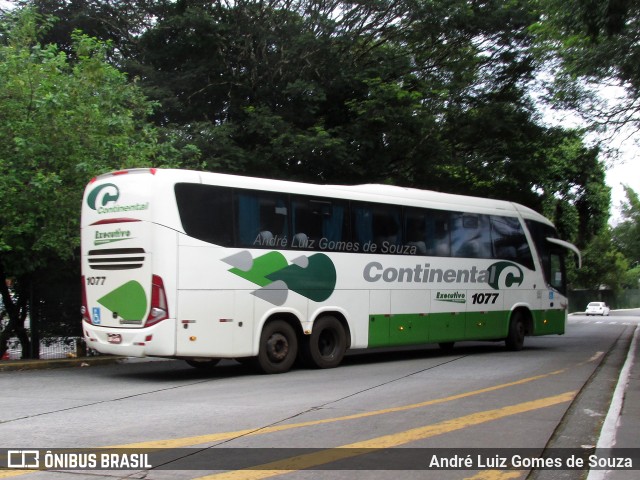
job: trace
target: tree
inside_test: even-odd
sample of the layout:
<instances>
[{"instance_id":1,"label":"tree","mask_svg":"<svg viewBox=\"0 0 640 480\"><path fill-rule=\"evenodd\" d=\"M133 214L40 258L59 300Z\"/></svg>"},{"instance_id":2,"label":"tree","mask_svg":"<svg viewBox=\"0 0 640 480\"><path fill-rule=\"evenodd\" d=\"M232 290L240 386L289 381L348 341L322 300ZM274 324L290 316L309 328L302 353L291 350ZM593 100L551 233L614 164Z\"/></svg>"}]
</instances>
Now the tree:
<instances>
[{"instance_id":1,"label":"tree","mask_svg":"<svg viewBox=\"0 0 640 480\"><path fill-rule=\"evenodd\" d=\"M542 52L554 74L553 101L557 104L582 110L597 126L611 128L640 122L640 45L637 40L640 33L640 3L633 0L539 0L538 7L543 14L539 22L532 27ZM614 105L601 104L593 94L607 84L618 85L626 91L627 99Z\"/></svg>"},{"instance_id":2,"label":"tree","mask_svg":"<svg viewBox=\"0 0 640 480\"><path fill-rule=\"evenodd\" d=\"M625 286L625 273L628 269L628 264L625 258L612 243L611 238L611 233L608 229L601 232L598 236L594 237L582 251L583 261L583 265L581 269L576 272L575 286L590 289L598 290L605 287L617 292Z\"/></svg>"},{"instance_id":3,"label":"tree","mask_svg":"<svg viewBox=\"0 0 640 480\"><path fill-rule=\"evenodd\" d=\"M183 147L180 163L183 167L320 182L345 183L382 182L518 201L552 216L569 236L583 245L606 223L601 220L608 214L608 196L599 149L585 147L582 131L544 127L528 90L541 65L531 25L539 25L543 10L530 0L469 2L465 0L348 2L337 0L213 0L138 0L130 2L83 0L70 4L56 0L32 0L44 12L54 12L63 20L50 38L63 45L70 44L66 33L79 24L104 40L111 39L122 54L110 60L138 80L145 93L160 105L153 118L163 137Z\"/></svg>"},{"instance_id":4,"label":"tree","mask_svg":"<svg viewBox=\"0 0 640 480\"><path fill-rule=\"evenodd\" d=\"M640 200L637 192L628 186L624 186L627 202L623 204L622 212L622 221L613 228L613 241L626 258L632 267L636 267L640 266Z\"/></svg>"},{"instance_id":5,"label":"tree","mask_svg":"<svg viewBox=\"0 0 640 480\"><path fill-rule=\"evenodd\" d=\"M84 186L93 175L122 167L149 165L152 160L161 163L167 159L159 147L154 128L144 120L151 111L151 105L144 97L139 88L105 60L108 50L106 45L79 33L73 35L74 63L54 45L41 45L37 40L50 21L37 15L31 9L23 9L3 16L0 20L0 207L0 292L9 321L0 334L0 355L5 351L7 338L14 332L21 339L24 357L31 353L24 326L29 302L34 300L33 286L38 274L60 260L77 261L79 241L79 211Z\"/></svg>"}]
</instances>

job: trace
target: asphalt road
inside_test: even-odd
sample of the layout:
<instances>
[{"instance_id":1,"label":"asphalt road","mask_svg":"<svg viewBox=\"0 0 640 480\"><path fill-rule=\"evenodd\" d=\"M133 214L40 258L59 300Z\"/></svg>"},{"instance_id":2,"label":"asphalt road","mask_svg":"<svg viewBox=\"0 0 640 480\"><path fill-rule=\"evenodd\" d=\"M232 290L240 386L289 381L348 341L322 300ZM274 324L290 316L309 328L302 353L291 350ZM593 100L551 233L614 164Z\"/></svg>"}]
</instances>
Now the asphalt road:
<instances>
[{"instance_id":1,"label":"asphalt road","mask_svg":"<svg viewBox=\"0 0 640 480\"><path fill-rule=\"evenodd\" d=\"M155 479L248 478L335 479L415 478L454 479L585 478L586 470L533 470L525 464L515 469L502 468L499 461L522 450L560 452L560 448L581 449L595 446L622 365L639 317L616 314L603 318L571 316L565 336L527 338L523 352L507 352L501 343L461 343L449 354L433 346L396 351L351 353L340 368L329 370L295 370L283 375L260 375L248 367L229 360L210 371L198 371L179 361L128 362L123 364L49 370L0 372L0 449L69 449L73 452L95 452L95 447L125 448L148 453L149 467L116 470L68 471L61 467L44 472L0 470L0 478L20 475L24 478L53 480L135 478ZM473 454L476 464L480 453L483 467L435 471L436 464ZM403 448L403 457L381 449L391 447ZM287 459L287 463L269 464L279 458ZM257 469L240 469L268 464Z\"/></svg>"}]
</instances>

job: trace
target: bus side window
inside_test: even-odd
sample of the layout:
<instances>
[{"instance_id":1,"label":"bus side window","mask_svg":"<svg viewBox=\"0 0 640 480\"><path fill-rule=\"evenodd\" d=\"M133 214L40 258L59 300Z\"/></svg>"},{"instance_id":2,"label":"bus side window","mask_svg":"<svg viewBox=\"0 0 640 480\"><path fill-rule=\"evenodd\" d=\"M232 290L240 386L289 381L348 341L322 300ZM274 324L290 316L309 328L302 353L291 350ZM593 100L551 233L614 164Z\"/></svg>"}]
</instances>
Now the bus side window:
<instances>
[{"instance_id":1,"label":"bus side window","mask_svg":"<svg viewBox=\"0 0 640 480\"><path fill-rule=\"evenodd\" d=\"M354 239L364 251L371 251L379 253L390 253L398 250L397 247L402 245L402 233L401 224L402 212L401 207L393 205L386 205L374 203L358 203L353 203L351 211L352 213L353 228L352 228ZM375 244L374 250L369 249Z\"/></svg>"},{"instance_id":2,"label":"bus side window","mask_svg":"<svg viewBox=\"0 0 640 480\"><path fill-rule=\"evenodd\" d=\"M291 243L291 247L304 249L314 242L309 242L309 239L313 237L312 231L316 230L313 220L314 220L312 212L310 211L308 199L303 198L293 198L291 202L292 241Z\"/></svg>"},{"instance_id":3,"label":"bus side window","mask_svg":"<svg viewBox=\"0 0 640 480\"><path fill-rule=\"evenodd\" d=\"M405 221L405 231L404 236L407 245L414 248L415 254L422 255L427 255L427 245L425 239L425 212L420 210L411 210L407 209L405 212L404 223Z\"/></svg>"},{"instance_id":4,"label":"bus side window","mask_svg":"<svg viewBox=\"0 0 640 480\"><path fill-rule=\"evenodd\" d=\"M402 234L400 226L401 210L393 206L385 205L376 205L373 210L373 234L375 242L378 247L378 251L384 253L390 250L390 246L397 246L402 245Z\"/></svg>"},{"instance_id":5,"label":"bus side window","mask_svg":"<svg viewBox=\"0 0 640 480\"><path fill-rule=\"evenodd\" d=\"M366 205L354 203L351 208L352 226L352 233L354 241L360 245L364 245L372 243L373 239L373 215L370 209Z\"/></svg>"},{"instance_id":6,"label":"bus side window","mask_svg":"<svg viewBox=\"0 0 640 480\"><path fill-rule=\"evenodd\" d=\"M429 211L427 219L427 231L428 235L427 240L427 252L429 255L440 256L451 256L450 215L448 212L440 211Z\"/></svg>"},{"instance_id":7,"label":"bus side window","mask_svg":"<svg viewBox=\"0 0 640 480\"><path fill-rule=\"evenodd\" d=\"M491 228L493 251L495 258L505 259L517 262L528 268L533 269L533 262L531 252L521 224L518 218L513 217L491 216Z\"/></svg>"},{"instance_id":8,"label":"bus side window","mask_svg":"<svg viewBox=\"0 0 640 480\"><path fill-rule=\"evenodd\" d=\"M451 214L451 236L452 256L458 257L477 258L491 258L490 231L489 220L487 215L456 213Z\"/></svg>"},{"instance_id":9,"label":"bus side window","mask_svg":"<svg viewBox=\"0 0 640 480\"><path fill-rule=\"evenodd\" d=\"M240 246L251 247L281 247L287 245L288 223L288 214L287 199L285 195L274 194L266 192L239 191L236 196L236 220L238 232L237 236Z\"/></svg>"},{"instance_id":10,"label":"bus side window","mask_svg":"<svg viewBox=\"0 0 640 480\"><path fill-rule=\"evenodd\" d=\"M322 229L321 238L325 239L329 242L341 242L346 239L348 230L347 215L348 209L346 204L334 201L330 204L319 204L319 208L314 209L314 214L318 214L322 220Z\"/></svg>"},{"instance_id":11,"label":"bus side window","mask_svg":"<svg viewBox=\"0 0 640 480\"><path fill-rule=\"evenodd\" d=\"M551 286L564 293L564 276L563 259L562 255L555 253L551 253L550 258L550 269L551 275L550 282Z\"/></svg>"}]
</instances>

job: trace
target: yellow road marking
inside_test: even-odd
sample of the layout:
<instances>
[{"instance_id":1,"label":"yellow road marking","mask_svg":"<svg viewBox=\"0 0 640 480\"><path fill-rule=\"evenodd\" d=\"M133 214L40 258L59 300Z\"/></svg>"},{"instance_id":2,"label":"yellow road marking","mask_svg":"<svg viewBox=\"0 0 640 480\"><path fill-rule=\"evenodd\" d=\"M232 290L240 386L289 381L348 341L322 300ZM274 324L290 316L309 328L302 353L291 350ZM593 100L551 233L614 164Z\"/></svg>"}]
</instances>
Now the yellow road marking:
<instances>
[{"instance_id":1,"label":"yellow road marking","mask_svg":"<svg viewBox=\"0 0 640 480\"><path fill-rule=\"evenodd\" d=\"M480 412L444 421L434 424L415 428L394 434L390 434L321 451L297 456L253 467L250 469L238 470L199 477L195 480L258 480L299 470L316 467L339 460L353 457L368 453L375 449L398 447L414 441L421 440L510 416L535 410L571 401L575 396L577 392L571 391L562 394L495 409Z\"/></svg>"},{"instance_id":2,"label":"yellow road marking","mask_svg":"<svg viewBox=\"0 0 640 480\"><path fill-rule=\"evenodd\" d=\"M522 476L526 474L526 471L510 471L488 470L479 472L479 473L471 477L468 477L463 480L513 480L521 478Z\"/></svg>"},{"instance_id":3,"label":"yellow road marking","mask_svg":"<svg viewBox=\"0 0 640 480\"><path fill-rule=\"evenodd\" d=\"M8 478L16 476L23 475L31 473L37 473L37 471L35 470L0 470L0 478Z\"/></svg>"},{"instance_id":4,"label":"yellow road marking","mask_svg":"<svg viewBox=\"0 0 640 480\"><path fill-rule=\"evenodd\" d=\"M267 434L299 428L358 419L411 410L449 402L523 384L565 372L566 368L559 370L481 389L432 400L407 405L331 418L288 424L277 425L256 429L248 429L172 439L159 440L109 446L101 448L136 448L140 449L151 448L177 448L223 441L240 437Z\"/></svg>"}]
</instances>

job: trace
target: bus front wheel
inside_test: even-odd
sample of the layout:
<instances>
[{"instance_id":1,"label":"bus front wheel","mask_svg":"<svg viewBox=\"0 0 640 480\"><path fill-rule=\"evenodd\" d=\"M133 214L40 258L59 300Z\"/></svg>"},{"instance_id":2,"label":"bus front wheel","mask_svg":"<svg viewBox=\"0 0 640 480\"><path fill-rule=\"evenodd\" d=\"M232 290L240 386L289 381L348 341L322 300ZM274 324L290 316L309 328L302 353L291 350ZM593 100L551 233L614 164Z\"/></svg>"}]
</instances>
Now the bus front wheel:
<instances>
[{"instance_id":1,"label":"bus front wheel","mask_svg":"<svg viewBox=\"0 0 640 480\"><path fill-rule=\"evenodd\" d=\"M454 349L455 342L451 341L447 342L441 342L438 344L440 349L444 352L447 353L451 353Z\"/></svg>"},{"instance_id":2,"label":"bus front wheel","mask_svg":"<svg viewBox=\"0 0 640 480\"><path fill-rule=\"evenodd\" d=\"M270 374L283 373L289 370L292 366L298 354L298 342L296 333L292 326L283 320L274 320L266 325L263 329L260 341L260 348L257 360L259 368L265 373Z\"/></svg>"},{"instance_id":3,"label":"bus front wheel","mask_svg":"<svg viewBox=\"0 0 640 480\"><path fill-rule=\"evenodd\" d=\"M344 356L347 346L347 336L343 325L338 319L332 316L324 316L315 321L311 335L305 338L302 350L302 355L306 363L310 366L318 368L333 368L338 366L341 362Z\"/></svg>"},{"instance_id":4,"label":"bus front wheel","mask_svg":"<svg viewBox=\"0 0 640 480\"><path fill-rule=\"evenodd\" d=\"M526 330L525 321L521 313L515 312L512 317L510 322L508 335L505 341L506 348L511 351L519 351L523 349Z\"/></svg>"}]
</instances>

